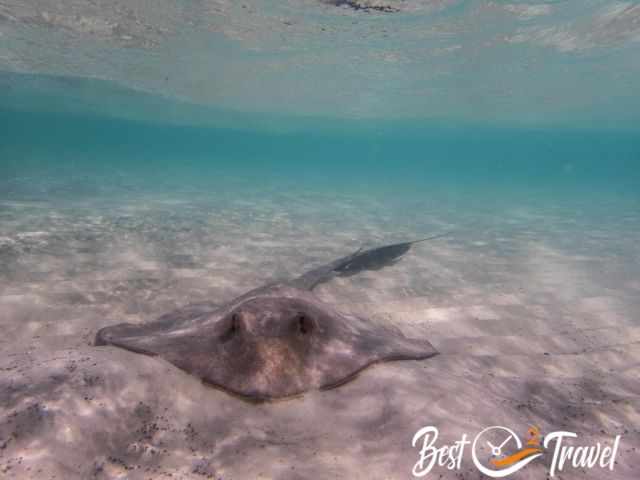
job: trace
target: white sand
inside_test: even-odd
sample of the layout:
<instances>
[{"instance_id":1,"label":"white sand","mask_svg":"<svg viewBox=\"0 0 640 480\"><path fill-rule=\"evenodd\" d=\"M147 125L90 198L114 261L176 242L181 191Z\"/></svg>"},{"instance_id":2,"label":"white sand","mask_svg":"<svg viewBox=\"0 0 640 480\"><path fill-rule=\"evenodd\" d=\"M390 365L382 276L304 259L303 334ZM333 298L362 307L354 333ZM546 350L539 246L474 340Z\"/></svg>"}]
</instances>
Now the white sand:
<instances>
[{"instance_id":1,"label":"white sand","mask_svg":"<svg viewBox=\"0 0 640 480\"><path fill-rule=\"evenodd\" d=\"M69 204L46 207L29 201L0 205L0 265L0 477L42 479L137 478L296 479L408 479L418 456L410 441L416 430L428 424L440 428L443 443L455 441L464 432L472 436L488 425L504 425L523 435L530 424L538 425L543 433L565 429L579 433L579 444L610 443L615 435L623 434L614 471L568 469L555 478L636 479L640 445L640 384L636 369L640 361L640 250L638 222L575 206L523 205L462 212L442 203L417 203L405 209L356 196L332 200L311 195L290 199L285 196L260 201L178 202L155 198L122 200L116 205ZM143 322L186 302L229 299L266 281L298 273L356 249L360 241L381 244L433 234L453 226L452 237L417 246L395 266L322 285L318 295L345 310L398 325L407 335L425 335L442 354L428 361L388 363L369 368L354 381L339 388L270 404L252 405L208 387L163 361L112 348L90 346L97 328L122 321ZM428 478L482 478L466 455L460 473L437 466ZM546 478L549 458L529 465L512 478Z\"/></svg>"}]
</instances>

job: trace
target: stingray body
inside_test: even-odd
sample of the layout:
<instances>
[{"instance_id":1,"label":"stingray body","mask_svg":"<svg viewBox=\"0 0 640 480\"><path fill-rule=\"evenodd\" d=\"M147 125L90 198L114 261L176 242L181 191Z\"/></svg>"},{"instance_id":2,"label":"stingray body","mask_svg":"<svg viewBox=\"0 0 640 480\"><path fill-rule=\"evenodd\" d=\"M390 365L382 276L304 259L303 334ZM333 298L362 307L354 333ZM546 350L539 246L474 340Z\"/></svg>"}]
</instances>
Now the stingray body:
<instances>
[{"instance_id":1,"label":"stingray body","mask_svg":"<svg viewBox=\"0 0 640 480\"><path fill-rule=\"evenodd\" d=\"M312 294L313 287L336 276L352 275L367 269L379 269L394 262L417 242L407 242L354 253L288 281L264 286L249 292L222 306L207 303L188 306L162 316L153 322L139 325L120 324L103 328L96 335L95 345L111 345L142 354L157 356L212 385L247 399L261 401L296 395L312 389L332 388L347 382L369 365L381 361L426 359L438 353L426 339L408 339L397 330L350 315L344 315Z\"/></svg>"}]
</instances>

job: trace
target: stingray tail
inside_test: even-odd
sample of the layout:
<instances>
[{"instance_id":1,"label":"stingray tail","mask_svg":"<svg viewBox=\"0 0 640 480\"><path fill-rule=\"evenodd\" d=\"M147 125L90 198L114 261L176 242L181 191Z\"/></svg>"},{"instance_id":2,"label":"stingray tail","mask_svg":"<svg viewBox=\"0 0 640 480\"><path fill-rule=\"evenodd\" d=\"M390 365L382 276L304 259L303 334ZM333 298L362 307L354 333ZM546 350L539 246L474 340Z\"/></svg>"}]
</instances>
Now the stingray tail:
<instances>
[{"instance_id":1,"label":"stingray tail","mask_svg":"<svg viewBox=\"0 0 640 480\"><path fill-rule=\"evenodd\" d=\"M417 240L409 242L407 243L414 244L427 241L432 240L446 236L451 234L451 231L447 232L432 236Z\"/></svg>"},{"instance_id":2,"label":"stingray tail","mask_svg":"<svg viewBox=\"0 0 640 480\"><path fill-rule=\"evenodd\" d=\"M340 276L351 276L366 270L378 270L393 264L409 251L412 245L418 243L436 239L449 234L451 232L448 232L413 241L399 243L362 251L362 249L348 257L345 257L344 261L334 267L334 271Z\"/></svg>"},{"instance_id":3,"label":"stingray tail","mask_svg":"<svg viewBox=\"0 0 640 480\"><path fill-rule=\"evenodd\" d=\"M378 270L393 264L409 250L413 244L436 239L449 234L450 232L436 235L413 241L384 246L367 250L359 249L353 253L328 264L310 271L292 281L292 284L301 288L312 289L319 284L327 281L336 276L351 276L366 270Z\"/></svg>"}]
</instances>

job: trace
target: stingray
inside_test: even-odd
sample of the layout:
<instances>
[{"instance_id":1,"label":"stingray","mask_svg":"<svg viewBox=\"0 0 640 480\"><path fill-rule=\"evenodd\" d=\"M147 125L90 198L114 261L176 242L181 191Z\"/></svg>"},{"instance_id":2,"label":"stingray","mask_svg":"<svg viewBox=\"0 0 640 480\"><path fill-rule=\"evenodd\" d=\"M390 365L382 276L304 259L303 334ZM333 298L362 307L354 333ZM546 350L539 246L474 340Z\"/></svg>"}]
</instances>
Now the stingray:
<instances>
[{"instance_id":1,"label":"stingray","mask_svg":"<svg viewBox=\"0 0 640 480\"><path fill-rule=\"evenodd\" d=\"M360 372L374 363L401 360L423 360L438 354L436 350L425 338L408 338L396 329L352 315L341 313L332 306L320 300L312 291L318 285L335 277L354 275L365 270L377 270L394 263L416 243L443 236L438 235L424 239L358 251L289 280L265 285L222 305L207 303L189 305L164 315L146 324L123 323L103 328L96 333L95 345L120 347L129 351L161 358L208 384L248 400L263 401L293 396L310 390L335 388L351 380Z\"/></svg>"}]
</instances>

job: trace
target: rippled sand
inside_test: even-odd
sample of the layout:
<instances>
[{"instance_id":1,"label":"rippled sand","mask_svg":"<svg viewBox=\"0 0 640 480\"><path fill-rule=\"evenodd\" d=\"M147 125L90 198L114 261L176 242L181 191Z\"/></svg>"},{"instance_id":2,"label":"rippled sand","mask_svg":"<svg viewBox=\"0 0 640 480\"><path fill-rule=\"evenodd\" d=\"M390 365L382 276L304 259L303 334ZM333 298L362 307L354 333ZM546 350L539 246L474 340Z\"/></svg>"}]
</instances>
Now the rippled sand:
<instances>
[{"instance_id":1,"label":"rippled sand","mask_svg":"<svg viewBox=\"0 0 640 480\"><path fill-rule=\"evenodd\" d=\"M150 478L409 479L418 451L410 447L412 435L424 425L436 425L447 443L491 425L506 425L523 435L529 425L538 425L544 433L560 429L578 432L581 444L609 443L616 434L623 434L616 467L606 478L635 478L640 442L640 383L636 371L640 358L640 224L636 199L606 198L557 202L535 194L513 198L487 197L479 204L469 195L381 201L366 195L333 195L327 192L291 191L259 196L248 191L219 195L120 194L118 199L17 200L0 201L0 471L9 478ZM428 361L388 363L365 370L356 380L337 389L270 404L250 405L206 386L165 362L113 348L90 346L97 328L122 321L143 322L188 302L227 300L269 280L291 276L359 248L416 238L451 229L451 236L416 246L395 266L333 281L318 288L320 296L348 311L395 324L408 335L425 335L442 354ZM467 456L459 473L436 467L433 478L481 478ZM548 461L530 464L516 478L545 478ZM602 478L602 470L568 470L560 478Z\"/></svg>"}]
</instances>

